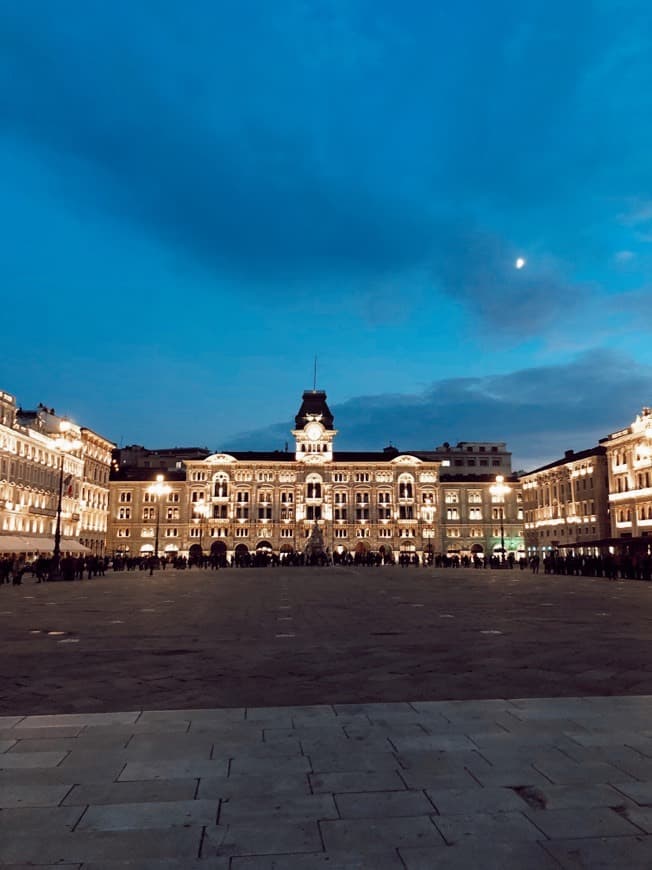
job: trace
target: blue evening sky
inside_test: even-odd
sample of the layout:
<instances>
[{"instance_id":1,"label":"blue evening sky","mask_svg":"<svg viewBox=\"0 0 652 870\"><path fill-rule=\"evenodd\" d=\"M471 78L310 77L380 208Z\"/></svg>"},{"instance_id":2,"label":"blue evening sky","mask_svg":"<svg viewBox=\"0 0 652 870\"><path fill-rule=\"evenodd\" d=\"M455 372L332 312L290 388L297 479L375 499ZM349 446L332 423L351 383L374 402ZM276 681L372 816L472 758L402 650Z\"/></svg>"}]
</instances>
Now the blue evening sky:
<instances>
[{"instance_id":1,"label":"blue evening sky","mask_svg":"<svg viewBox=\"0 0 652 870\"><path fill-rule=\"evenodd\" d=\"M447 440L505 439L519 467L531 468L628 424L642 405L652 403L652 14L648 0L467 0L463 2L372 0L61 0L0 0L0 143L3 352L0 385L28 408L42 402L124 445L282 448L318 355L318 386L327 391L343 448L430 448Z\"/></svg>"}]
</instances>

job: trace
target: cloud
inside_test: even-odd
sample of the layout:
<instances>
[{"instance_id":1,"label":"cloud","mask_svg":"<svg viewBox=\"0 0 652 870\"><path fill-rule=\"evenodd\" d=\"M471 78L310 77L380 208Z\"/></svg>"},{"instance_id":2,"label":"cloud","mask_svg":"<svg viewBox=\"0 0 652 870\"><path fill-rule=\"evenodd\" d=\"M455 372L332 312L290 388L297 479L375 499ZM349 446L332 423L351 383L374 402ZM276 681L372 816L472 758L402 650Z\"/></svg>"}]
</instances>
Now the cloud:
<instances>
[{"instance_id":1,"label":"cloud","mask_svg":"<svg viewBox=\"0 0 652 870\"><path fill-rule=\"evenodd\" d=\"M33 149L58 181L61 199L88 214L119 220L193 260L217 282L228 275L262 300L301 295L313 280L329 281L335 304L351 285L362 295L397 286L408 307L412 275L428 275L433 292L464 306L480 324L513 340L549 329L571 301L578 308L591 300L596 288L575 278L575 258L592 257L612 216L608 198L628 196L649 177L650 125L639 111L637 136L631 135L622 107L624 82L632 95L650 93L649 68L639 36L648 4L631 0L626 16L611 2L535 0L527 5L497 0L490 16L453 15L440 4L416 3L412 13L382 0L255 2L216 4L195 0L191 12L172 2L88 3L70 0L63 15L56 4L15 4L4 16L0 45L5 140ZM515 250L527 249L528 266L517 275L511 267Z\"/></svg>"},{"instance_id":2,"label":"cloud","mask_svg":"<svg viewBox=\"0 0 652 870\"><path fill-rule=\"evenodd\" d=\"M339 404L330 398L338 432L336 444L339 449L380 449L390 442L404 450L431 449L445 441L476 440L506 441L514 457L514 468L532 468L561 456L566 449L588 449L610 432L628 425L643 405L649 404L652 394L652 367L637 364L627 356L604 350L594 350L579 355L569 363L529 368L507 374L435 381L421 393L359 396ZM224 449L282 449L286 441L292 442L290 434L291 422L287 421L237 436Z\"/></svg>"}]
</instances>

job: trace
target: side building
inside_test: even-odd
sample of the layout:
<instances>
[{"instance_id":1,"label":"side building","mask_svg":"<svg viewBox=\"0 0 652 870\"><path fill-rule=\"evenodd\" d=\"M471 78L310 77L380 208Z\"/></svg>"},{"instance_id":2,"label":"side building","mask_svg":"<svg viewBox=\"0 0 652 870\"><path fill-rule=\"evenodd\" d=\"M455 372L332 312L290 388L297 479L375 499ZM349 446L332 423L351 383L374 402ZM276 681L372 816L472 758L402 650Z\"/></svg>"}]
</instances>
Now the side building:
<instances>
[{"instance_id":1,"label":"side building","mask_svg":"<svg viewBox=\"0 0 652 870\"><path fill-rule=\"evenodd\" d=\"M57 520L60 527L62 552L78 553L85 552L103 553L108 523L109 487L108 483L111 454L114 444L91 430L81 428L42 405L31 411L17 407L15 397L0 390L0 552L33 556L53 552Z\"/></svg>"},{"instance_id":2,"label":"side building","mask_svg":"<svg viewBox=\"0 0 652 870\"><path fill-rule=\"evenodd\" d=\"M644 406L630 426L610 434L600 442L606 453L606 463L609 485L609 493L611 545L622 551L626 549L630 553L652 554L652 409Z\"/></svg>"},{"instance_id":3,"label":"side building","mask_svg":"<svg viewBox=\"0 0 652 870\"><path fill-rule=\"evenodd\" d=\"M610 536L609 491L606 448L599 445L579 452L566 451L564 457L521 476L523 498L525 546L528 557L557 551L579 555L598 555Z\"/></svg>"},{"instance_id":4,"label":"side building","mask_svg":"<svg viewBox=\"0 0 652 870\"><path fill-rule=\"evenodd\" d=\"M484 528L481 536L450 534L457 546L451 547L442 519L440 469L449 460L433 451L402 452L392 446L376 452L346 452L333 449L337 431L323 390L304 391L301 407L295 419L293 451L215 453L201 458L184 458L183 467L163 475L166 490L156 488L157 470L121 463L112 470L108 550L138 556L152 553L191 556L207 552L221 559L262 551L279 555L303 551L316 528L326 550L334 554L377 552L383 557L395 557L401 553L430 556L462 553L462 545L480 554L495 552L501 541L493 533L498 528L487 500L495 476L465 481L463 487L480 492L485 511L468 522L475 528ZM505 505L511 541L517 542L515 508L518 481L514 481L512 493Z\"/></svg>"}]
</instances>

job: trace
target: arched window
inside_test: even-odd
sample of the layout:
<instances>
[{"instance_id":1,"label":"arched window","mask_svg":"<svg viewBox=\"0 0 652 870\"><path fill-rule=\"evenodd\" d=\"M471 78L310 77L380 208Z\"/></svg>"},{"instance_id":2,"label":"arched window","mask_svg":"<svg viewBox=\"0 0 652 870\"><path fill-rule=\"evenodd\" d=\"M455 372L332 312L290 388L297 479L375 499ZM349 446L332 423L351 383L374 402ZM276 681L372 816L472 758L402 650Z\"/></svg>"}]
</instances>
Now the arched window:
<instances>
[{"instance_id":1,"label":"arched window","mask_svg":"<svg viewBox=\"0 0 652 870\"><path fill-rule=\"evenodd\" d=\"M406 475L402 475L399 479L398 485L399 487L399 499L414 499L414 489L412 476Z\"/></svg>"},{"instance_id":2,"label":"arched window","mask_svg":"<svg viewBox=\"0 0 652 870\"><path fill-rule=\"evenodd\" d=\"M318 499L322 498L322 484L321 477L316 474L311 474L306 481L306 499Z\"/></svg>"},{"instance_id":3,"label":"arched window","mask_svg":"<svg viewBox=\"0 0 652 870\"><path fill-rule=\"evenodd\" d=\"M219 473L214 480L214 496L222 498L228 496L228 480L227 476L223 473Z\"/></svg>"}]
</instances>

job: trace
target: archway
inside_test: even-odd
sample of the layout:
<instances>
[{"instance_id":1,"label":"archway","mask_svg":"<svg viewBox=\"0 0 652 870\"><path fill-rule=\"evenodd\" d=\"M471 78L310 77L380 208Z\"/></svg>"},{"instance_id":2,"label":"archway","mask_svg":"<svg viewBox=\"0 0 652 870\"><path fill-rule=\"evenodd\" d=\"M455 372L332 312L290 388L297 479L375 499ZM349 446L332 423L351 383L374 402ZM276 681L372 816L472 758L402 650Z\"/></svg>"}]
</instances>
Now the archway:
<instances>
[{"instance_id":1,"label":"archway","mask_svg":"<svg viewBox=\"0 0 652 870\"><path fill-rule=\"evenodd\" d=\"M234 554L234 559L236 566L242 567L250 564L250 557L248 547L244 544L240 543L235 547Z\"/></svg>"},{"instance_id":2,"label":"archway","mask_svg":"<svg viewBox=\"0 0 652 870\"><path fill-rule=\"evenodd\" d=\"M154 546L151 544L143 544L140 548L140 553L144 555L152 554L154 550Z\"/></svg>"},{"instance_id":3,"label":"archway","mask_svg":"<svg viewBox=\"0 0 652 870\"><path fill-rule=\"evenodd\" d=\"M477 555L479 556L483 554L484 550L482 545L478 544L473 544L471 548L471 551L472 555Z\"/></svg>"},{"instance_id":4,"label":"archway","mask_svg":"<svg viewBox=\"0 0 652 870\"><path fill-rule=\"evenodd\" d=\"M189 551L189 559L191 564L197 564L201 565L203 557L203 552L201 546L196 543L190 546Z\"/></svg>"},{"instance_id":5,"label":"archway","mask_svg":"<svg viewBox=\"0 0 652 870\"><path fill-rule=\"evenodd\" d=\"M273 554L273 550L271 545L267 540L263 540L256 543L255 558L254 564L259 567L266 567L270 562Z\"/></svg>"},{"instance_id":6,"label":"archway","mask_svg":"<svg viewBox=\"0 0 652 870\"><path fill-rule=\"evenodd\" d=\"M382 544L379 548L378 552L380 557L383 564L389 564L393 563L392 550L391 546L387 544Z\"/></svg>"},{"instance_id":7,"label":"archway","mask_svg":"<svg viewBox=\"0 0 652 870\"><path fill-rule=\"evenodd\" d=\"M212 543L210 549L210 553L213 563L221 567L226 566L226 560L227 548L224 541L219 540Z\"/></svg>"}]
</instances>

